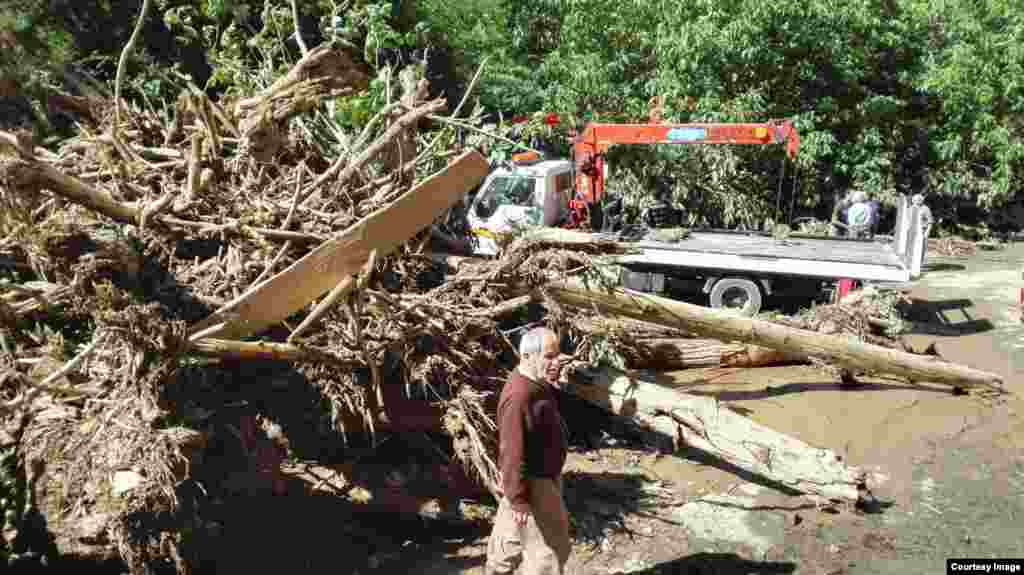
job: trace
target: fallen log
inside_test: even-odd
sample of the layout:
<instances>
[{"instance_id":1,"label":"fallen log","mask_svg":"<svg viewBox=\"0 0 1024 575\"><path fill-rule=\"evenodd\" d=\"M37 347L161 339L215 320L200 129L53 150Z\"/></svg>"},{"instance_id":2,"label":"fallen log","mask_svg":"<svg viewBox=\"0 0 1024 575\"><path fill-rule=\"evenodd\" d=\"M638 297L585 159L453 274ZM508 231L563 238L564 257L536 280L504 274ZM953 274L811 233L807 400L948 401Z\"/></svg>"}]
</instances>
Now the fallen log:
<instances>
[{"instance_id":1,"label":"fallen log","mask_svg":"<svg viewBox=\"0 0 1024 575\"><path fill-rule=\"evenodd\" d=\"M215 335L225 339L235 339L256 333L287 318L339 284L345 278L360 271L373 251L377 249L379 257L384 257L425 227L457 201L468 190L484 178L489 170L487 161L475 150L461 155L448 166L411 189L389 205L371 214L345 231L342 235L323 244L281 272L253 287L194 327L192 336L219 323L225 324Z\"/></svg>"},{"instance_id":2,"label":"fallen log","mask_svg":"<svg viewBox=\"0 0 1024 575\"><path fill-rule=\"evenodd\" d=\"M629 416L656 431L678 439L681 443L705 452L740 468L813 497L851 502L856 502L868 493L869 486L866 471L843 464L840 456L828 449L811 446L799 440L771 430L731 410L714 398L691 396L612 369L577 371L577 376L563 385L563 390L618 415Z\"/></svg>"},{"instance_id":3,"label":"fallen log","mask_svg":"<svg viewBox=\"0 0 1024 575\"><path fill-rule=\"evenodd\" d=\"M335 355L312 348L280 343L266 342L248 342L210 338L204 338L189 342L189 350L195 354L210 357L217 357L222 359L246 361L251 360L276 361L306 361L330 364L343 368L350 368L364 364L353 356L348 358Z\"/></svg>"},{"instance_id":4,"label":"fallen log","mask_svg":"<svg viewBox=\"0 0 1024 575\"><path fill-rule=\"evenodd\" d=\"M608 289L592 286L578 279L569 279L549 284L543 288L548 295L563 304L590 310L596 307L605 312L681 328L694 333L724 341L750 343L785 352L815 357L846 368L864 371L885 373L905 377L913 381L931 382L960 387L984 387L1003 392L1002 376L931 357L912 354L843 337L833 336L785 326L761 320L752 319L640 292L618 288Z\"/></svg>"},{"instance_id":5,"label":"fallen log","mask_svg":"<svg viewBox=\"0 0 1024 575\"><path fill-rule=\"evenodd\" d=\"M622 317L610 318L609 317L583 317L573 324L573 328L589 335L602 335L610 333L623 333L634 339L674 339L678 340L697 337L681 329L669 327L663 325Z\"/></svg>"},{"instance_id":6,"label":"fallen log","mask_svg":"<svg viewBox=\"0 0 1024 575\"><path fill-rule=\"evenodd\" d=\"M789 363L805 362L807 358L802 355L782 352L754 345L738 343L726 343L712 339L635 339L632 346L625 346L620 350L624 355L630 369L685 369L703 367L756 367Z\"/></svg>"}]
</instances>

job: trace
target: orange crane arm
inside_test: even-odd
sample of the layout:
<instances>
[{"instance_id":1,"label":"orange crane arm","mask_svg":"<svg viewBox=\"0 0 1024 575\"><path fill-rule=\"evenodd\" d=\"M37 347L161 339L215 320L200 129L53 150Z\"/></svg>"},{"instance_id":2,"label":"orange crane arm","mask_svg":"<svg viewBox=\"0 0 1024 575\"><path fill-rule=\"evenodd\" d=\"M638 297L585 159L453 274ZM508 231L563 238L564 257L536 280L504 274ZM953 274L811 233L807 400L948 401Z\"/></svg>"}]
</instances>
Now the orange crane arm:
<instances>
[{"instance_id":1,"label":"orange crane arm","mask_svg":"<svg viewBox=\"0 0 1024 575\"><path fill-rule=\"evenodd\" d=\"M787 155L794 159L799 149L799 136L790 122L766 123L715 123L669 124L652 123L638 124L618 124L590 123L574 140L574 159L576 166L577 200L590 204L602 197L604 184L602 177L594 177L603 172L603 155L610 146L620 144L731 144L764 145L785 143Z\"/></svg>"}]
</instances>

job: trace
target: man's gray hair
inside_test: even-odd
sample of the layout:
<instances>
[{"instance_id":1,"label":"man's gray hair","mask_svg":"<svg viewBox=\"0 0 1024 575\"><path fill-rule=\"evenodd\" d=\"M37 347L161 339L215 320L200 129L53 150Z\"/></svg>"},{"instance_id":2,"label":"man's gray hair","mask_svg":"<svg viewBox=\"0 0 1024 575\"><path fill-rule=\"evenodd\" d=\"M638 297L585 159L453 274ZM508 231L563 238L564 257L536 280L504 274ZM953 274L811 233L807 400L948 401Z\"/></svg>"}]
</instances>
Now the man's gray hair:
<instances>
[{"instance_id":1,"label":"man's gray hair","mask_svg":"<svg viewBox=\"0 0 1024 575\"><path fill-rule=\"evenodd\" d=\"M530 330L523 335L519 343L518 349L520 356L531 354L538 354L542 352L545 335L555 333L547 327L537 327Z\"/></svg>"},{"instance_id":2,"label":"man's gray hair","mask_svg":"<svg viewBox=\"0 0 1024 575\"><path fill-rule=\"evenodd\" d=\"M868 198L867 192L861 191L857 191L852 194L851 200L855 203L866 202Z\"/></svg>"}]
</instances>

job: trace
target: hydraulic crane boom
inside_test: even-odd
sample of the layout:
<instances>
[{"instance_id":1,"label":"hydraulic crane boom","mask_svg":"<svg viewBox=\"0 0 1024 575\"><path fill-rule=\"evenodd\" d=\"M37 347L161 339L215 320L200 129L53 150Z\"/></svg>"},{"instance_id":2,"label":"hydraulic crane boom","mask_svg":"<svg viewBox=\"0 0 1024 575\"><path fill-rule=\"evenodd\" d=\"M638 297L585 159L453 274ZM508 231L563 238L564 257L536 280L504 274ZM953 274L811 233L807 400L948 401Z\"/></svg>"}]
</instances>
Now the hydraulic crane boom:
<instances>
[{"instance_id":1,"label":"hydraulic crane boom","mask_svg":"<svg viewBox=\"0 0 1024 575\"><path fill-rule=\"evenodd\" d=\"M601 200L604 192L604 177L596 177L604 173L604 154L610 146L620 144L730 144L763 145L785 143L788 157L794 158L799 148L799 137L790 122L770 122L766 123L727 123L663 124L659 123L621 124L590 123L574 140L573 147L576 174L576 196L573 207L577 212Z\"/></svg>"}]
</instances>

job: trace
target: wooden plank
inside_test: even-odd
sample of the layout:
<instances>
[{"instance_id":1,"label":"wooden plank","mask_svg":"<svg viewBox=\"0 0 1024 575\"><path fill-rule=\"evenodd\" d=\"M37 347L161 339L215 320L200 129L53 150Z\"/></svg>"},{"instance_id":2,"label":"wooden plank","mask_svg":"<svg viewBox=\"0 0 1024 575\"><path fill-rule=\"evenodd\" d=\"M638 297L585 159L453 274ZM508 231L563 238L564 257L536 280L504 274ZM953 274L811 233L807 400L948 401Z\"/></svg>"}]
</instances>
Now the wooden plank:
<instances>
[{"instance_id":1,"label":"wooden plank","mask_svg":"<svg viewBox=\"0 0 1024 575\"><path fill-rule=\"evenodd\" d=\"M636 376L608 368L583 372L576 380L562 385L565 391L618 415L630 416L660 433L680 439L685 445L707 453L747 471L817 498L855 502L869 491L871 479L864 470L846 465L836 453L828 449L811 446L797 439L774 431L730 409L714 398L693 396L643 380Z\"/></svg>"},{"instance_id":2,"label":"wooden plank","mask_svg":"<svg viewBox=\"0 0 1024 575\"><path fill-rule=\"evenodd\" d=\"M377 250L380 257L385 256L431 223L485 177L489 168L486 159L475 150L461 155L443 170L431 176L404 194L391 204L371 214L345 231L341 236L326 242L281 272L248 290L193 328L192 335L222 323L220 330L208 331L204 336L235 339L255 334L283 320L306 306L338 284L344 278L360 271L373 250Z\"/></svg>"}]
</instances>

